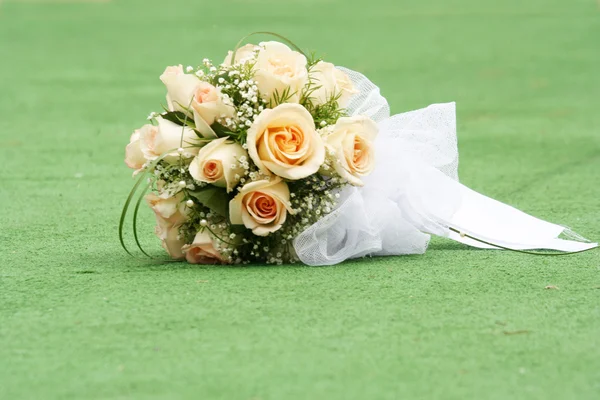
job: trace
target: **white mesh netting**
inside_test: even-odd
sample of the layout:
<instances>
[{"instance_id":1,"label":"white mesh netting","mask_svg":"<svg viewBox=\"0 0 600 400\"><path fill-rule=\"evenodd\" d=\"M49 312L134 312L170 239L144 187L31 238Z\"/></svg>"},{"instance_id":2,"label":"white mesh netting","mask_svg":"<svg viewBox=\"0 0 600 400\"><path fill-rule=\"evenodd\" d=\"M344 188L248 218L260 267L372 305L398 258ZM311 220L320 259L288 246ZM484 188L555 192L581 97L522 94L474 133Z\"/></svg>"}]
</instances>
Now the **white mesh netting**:
<instances>
[{"instance_id":1,"label":"white mesh netting","mask_svg":"<svg viewBox=\"0 0 600 400\"><path fill-rule=\"evenodd\" d=\"M432 105L423 109L389 117L389 107L379 88L361 74L344 68L340 68L349 75L359 92L351 99L348 109L351 115L366 115L378 123L379 133L375 143L377 160L374 172L364 180L366 185L361 188L348 188L343 193L338 208L302 233L294 240L294 247L301 261L309 265L332 265L348 259L370 255L386 255L419 254L425 252L430 237L422 231L447 236L447 227L440 221L449 220L461 198L456 187L458 160L454 103ZM436 209L435 216L429 212Z\"/></svg>"},{"instance_id":2,"label":"white mesh netting","mask_svg":"<svg viewBox=\"0 0 600 400\"><path fill-rule=\"evenodd\" d=\"M329 265L365 255L393 255L425 253L429 240L429 233L449 238L472 246L484 248L502 248L518 250L547 249L568 252L578 252L597 247L597 243L591 243L561 226L537 218L471 190L458 182L458 157L454 103L434 104L422 109L389 117L389 106L377 87L360 73L341 68L349 75L359 92L351 99L349 110L351 115L366 115L378 123L379 133L375 142L376 166L372 174L365 179L363 188L348 188L343 193L338 208L300 234L294 241L294 247L301 261L309 265ZM559 238L566 233L567 239Z\"/></svg>"}]
</instances>

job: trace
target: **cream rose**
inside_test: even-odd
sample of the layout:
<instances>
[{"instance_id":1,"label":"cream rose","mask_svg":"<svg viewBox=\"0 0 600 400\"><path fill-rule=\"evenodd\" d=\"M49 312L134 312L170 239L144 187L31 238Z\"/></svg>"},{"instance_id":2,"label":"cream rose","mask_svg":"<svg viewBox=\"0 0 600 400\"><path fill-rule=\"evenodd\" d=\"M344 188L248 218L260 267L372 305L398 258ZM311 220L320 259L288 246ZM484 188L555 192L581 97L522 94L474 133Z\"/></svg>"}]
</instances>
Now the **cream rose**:
<instances>
[{"instance_id":1,"label":"cream rose","mask_svg":"<svg viewBox=\"0 0 600 400\"><path fill-rule=\"evenodd\" d=\"M281 95L289 87L291 97L286 101L290 103L296 103L299 101L301 92L308 80L307 61L305 56L297 52L292 50L287 46L279 42L272 41L261 43L254 68L255 74L254 79L260 92L264 99L268 101L273 98L276 91Z\"/></svg>"},{"instance_id":2,"label":"cream rose","mask_svg":"<svg viewBox=\"0 0 600 400\"><path fill-rule=\"evenodd\" d=\"M180 192L174 196L158 195L152 193L146 196L146 201L155 213L157 224L155 232L161 241L162 246L169 254L172 258L179 259L183 258L182 246L186 243L179 236L179 229L183 223L187 221L187 210L183 202L183 194Z\"/></svg>"},{"instance_id":3,"label":"cream rose","mask_svg":"<svg viewBox=\"0 0 600 400\"><path fill-rule=\"evenodd\" d=\"M265 236L280 229L286 219L288 212L293 215L294 211L291 206L289 189L286 183L279 178L275 178L270 180L262 180L249 183L243 186L240 191L230 202L229 206L231 223L235 225L243 224L256 235L261 236Z\"/></svg>"},{"instance_id":4,"label":"cream rose","mask_svg":"<svg viewBox=\"0 0 600 400\"><path fill-rule=\"evenodd\" d=\"M325 149L322 139L315 129L312 116L305 108L297 104L282 104L273 109L267 109L261 112L248 131L247 138L248 152L253 161L262 172L268 175L272 173L287 179L296 180L306 177L318 171L325 159Z\"/></svg>"},{"instance_id":5,"label":"cream rose","mask_svg":"<svg viewBox=\"0 0 600 400\"><path fill-rule=\"evenodd\" d=\"M254 58L256 50L260 48L253 44L246 44L238 49L236 52L236 56L234 64L244 63L242 62L248 61ZM232 58L233 52L229 50L228 54L222 64L228 66L232 64Z\"/></svg>"},{"instance_id":6,"label":"cream rose","mask_svg":"<svg viewBox=\"0 0 600 400\"><path fill-rule=\"evenodd\" d=\"M141 138L141 131L146 129L150 129L153 125L147 125L139 129L134 131L130 138L130 143L126 147L126 151L125 162L128 167L134 169L134 175L136 175L143 167L147 160L142 152L140 136Z\"/></svg>"},{"instance_id":7,"label":"cream rose","mask_svg":"<svg viewBox=\"0 0 600 400\"><path fill-rule=\"evenodd\" d=\"M210 126L219 118L233 118L235 114L235 108L229 104L225 104L219 89L206 82L200 81L194 91L192 103L192 107L196 129L205 137L217 137L214 131Z\"/></svg>"},{"instance_id":8,"label":"cream rose","mask_svg":"<svg viewBox=\"0 0 600 400\"><path fill-rule=\"evenodd\" d=\"M244 169L239 164L240 157L247 157L247 152L237 143L230 141L226 137L213 140L201 149L189 166L189 171L192 177L199 181L209 183L219 187L225 187L227 192L231 192L244 173ZM235 164L235 168L231 167Z\"/></svg>"},{"instance_id":9,"label":"cream rose","mask_svg":"<svg viewBox=\"0 0 600 400\"><path fill-rule=\"evenodd\" d=\"M338 100L338 105L343 108L347 106L350 99L354 94L358 93L348 75L344 72L337 68L332 64L327 62L319 61L311 70L310 75L315 87L319 87L311 95L316 104L324 104L333 97L339 96Z\"/></svg>"},{"instance_id":10,"label":"cream rose","mask_svg":"<svg viewBox=\"0 0 600 400\"><path fill-rule=\"evenodd\" d=\"M172 225L180 225L187 220L187 209L183 200L183 192L179 192L173 196L169 196L165 194L159 196L153 193L148 194L145 199L148 204L158 217L160 217L165 224Z\"/></svg>"},{"instance_id":11,"label":"cream rose","mask_svg":"<svg viewBox=\"0 0 600 400\"><path fill-rule=\"evenodd\" d=\"M160 222L160 217L157 216L158 225L156 226L155 231L156 235L161 241L162 246L173 259L184 259L184 254L182 248L185 244L184 240L180 237L179 232L180 226L164 225Z\"/></svg>"},{"instance_id":12,"label":"cream rose","mask_svg":"<svg viewBox=\"0 0 600 400\"><path fill-rule=\"evenodd\" d=\"M191 110L197 130L205 137L217 137L210 125L214 123L216 118L230 118L234 116L235 112L234 107L225 103L219 89L207 82L201 80L193 74L188 74L184 73L182 65L167 67L165 71L160 78L167 88L167 104L170 111L179 111L187 113Z\"/></svg>"},{"instance_id":13,"label":"cream rose","mask_svg":"<svg viewBox=\"0 0 600 400\"><path fill-rule=\"evenodd\" d=\"M165 85L167 89L167 104L170 111L180 111L185 112L189 105L196 89L200 82L201 82L198 77L192 74L186 74L183 69L182 65L167 67L160 77L160 79Z\"/></svg>"},{"instance_id":14,"label":"cream rose","mask_svg":"<svg viewBox=\"0 0 600 400\"><path fill-rule=\"evenodd\" d=\"M215 239L211 233L207 230L196 233L193 243L183 246L182 251L187 261L192 264L226 264L228 263L222 256L215 246Z\"/></svg>"},{"instance_id":15,"label":"cream rose","mask_svg":"<svg viewBox=\"0 0 600 400\"><path fill-rule=\"evenodd\" d=\"M333 165L336 172L343 178L353 185L362 187L363 183L360 178L369 174L374 169L374 150L373 143L378 132L377 124L366 116L356 116L354 117L344 117L339 119L336 123L331 132L325 139L327 147L330 153L334 154L334 161Z\"/></svg>"},{"instance_id":16,"label":"cream rose","mask_svg":"<svg viewBox=\"0 0 600 400\"><path fill-rule=\"evenodd\" d=\"M180 155L187 158L195 156L199 149L196 147L189 147L193 144L197 143L198 137L192 128L180 126L172 122L159 117L156 120L159 126L146 125L140 129L140 145L142 153L147 160L153 160L166 153L165 161L172 163L179 159L180 154L176 150L183 146L184 152Z\"/></svg>"}]
</instances>

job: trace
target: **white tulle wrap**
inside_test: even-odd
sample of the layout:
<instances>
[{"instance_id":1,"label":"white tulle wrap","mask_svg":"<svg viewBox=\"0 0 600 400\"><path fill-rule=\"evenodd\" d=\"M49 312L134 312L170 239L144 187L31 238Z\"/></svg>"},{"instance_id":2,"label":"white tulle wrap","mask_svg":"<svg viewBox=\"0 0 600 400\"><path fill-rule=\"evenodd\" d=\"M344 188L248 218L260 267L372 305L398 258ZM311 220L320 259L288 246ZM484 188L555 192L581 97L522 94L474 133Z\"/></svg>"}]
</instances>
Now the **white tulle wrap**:
<instances>
[{"instance_id":1,"label":"white tulle wrap","mask_svg":"<svg viewBox=\"0 0 600 400\"><path fill-rule=\"evenodd\" d=\"M379 133L375 144L377 161L374 172L364 180L364 187L347 189L343 192L337 209L304 231L294 240L294 248L301 261L308 265L332 265L348 259L366 256L420 254L425 252L432 234L448 238L479 248L497 248L484 242L511 249L546 249L572 252L584 250L598 246L582 239L572 240L558 239L559 235L570 232L564 227L535 218L516 209L475 192L458 182L458 157L455 109L455 103L434 104L422 109L391 116L387 101L380 93L380 89L361 74L344 68L340 68L349 75L359 93L352 98L348 108L350 115L366 115L378 123ZM466 236L473 236L481 241L476 241Z\"/></svg>"}]
</instances>

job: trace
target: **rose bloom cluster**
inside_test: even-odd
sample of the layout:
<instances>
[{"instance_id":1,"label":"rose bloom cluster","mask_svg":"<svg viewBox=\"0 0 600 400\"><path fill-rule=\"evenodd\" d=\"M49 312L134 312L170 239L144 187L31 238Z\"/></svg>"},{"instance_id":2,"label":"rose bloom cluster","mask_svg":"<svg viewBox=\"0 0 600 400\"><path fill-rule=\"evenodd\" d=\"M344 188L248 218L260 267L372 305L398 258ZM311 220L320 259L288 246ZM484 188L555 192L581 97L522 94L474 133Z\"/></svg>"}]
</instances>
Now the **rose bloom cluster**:
<instances>
[{"instance_id":1,"label":"rose bloom cluster","mask_svg":"<svg viewBox=\"0 0 600 400\"><path fill-rule=\"evenodd\" d=\"M150 122L133 133L127 146L125 163L137 173L149 173L152 193L145 197L157 218L156 234L171 257L201 264L261 262L273 263L294 262L293 240L299 233L334 209L341 190L348 185L362 186L362 178L371 172L374 165L373 142L377 133L377 125L365 116L348 116L345 109L356 91L348 75L330 63L317 59L311 59L281 43L273 41L246 45L229 54L219 66L207 59L198 67L170 66L160 77L167 90L165 112L150 114Z\"/></svg>"}]
</instances>

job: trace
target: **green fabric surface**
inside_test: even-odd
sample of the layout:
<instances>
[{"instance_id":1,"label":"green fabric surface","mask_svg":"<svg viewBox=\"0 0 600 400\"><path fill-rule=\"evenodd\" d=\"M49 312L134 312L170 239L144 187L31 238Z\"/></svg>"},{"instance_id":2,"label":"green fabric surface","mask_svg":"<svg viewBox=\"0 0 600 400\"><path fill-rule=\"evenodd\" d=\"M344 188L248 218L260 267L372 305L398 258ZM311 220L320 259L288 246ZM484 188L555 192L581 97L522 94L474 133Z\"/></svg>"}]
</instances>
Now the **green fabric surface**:
<instances>
[{"instance_id":1,"label":"green fabric surface","mask_svg":"<svg viewBox=\"0 0 600 400\"><path fill-rule=\"evenodd\" d=\"M122 160L130 132L164 101L164 89L158 77L167 64L198 64L205 56L220 61L242 36L260 29L284 34L306 49L313 49L330 61L363 72L381 87L395 114L437 102L457 101L461 181L474 189L544 219L570 226L586 237L600 240L600 112L600 12L593 0L373 0L102 1L0 0L0 399L8 399L464 399L595 399L600 397L600 250L565 257L536 257L507 252L473 250L447 240L434 239L426 255L362 259L331 267L278 266L216 267L140 262L125 255L117 240L119 211L133 182ZM162 251L152 234L152 214L144 209L140 228L143 242L155 255Z\"/></svg>"}]
</instances>

